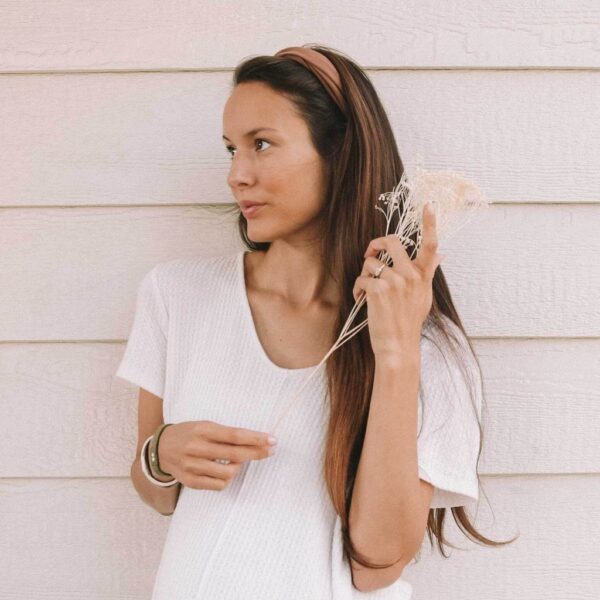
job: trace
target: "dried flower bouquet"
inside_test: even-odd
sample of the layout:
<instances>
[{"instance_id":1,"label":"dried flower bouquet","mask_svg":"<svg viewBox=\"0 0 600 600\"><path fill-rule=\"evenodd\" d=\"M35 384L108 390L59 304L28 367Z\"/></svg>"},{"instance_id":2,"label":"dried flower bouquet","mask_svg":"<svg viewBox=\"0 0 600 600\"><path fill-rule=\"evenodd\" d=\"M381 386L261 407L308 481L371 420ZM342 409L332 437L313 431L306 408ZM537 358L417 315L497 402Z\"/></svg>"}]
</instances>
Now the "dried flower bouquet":
<instances>
[{"instance_id":1,"label":"dried flower bouquet","mask_svg":"<svg viewBox=\"0 0 600 600\"><path fill-rule=\"evenodd\" d=\"M438 247L456 234L472 217L474 213L489 206L488 200L477 186L450 170L438 171L430 171L417 164L413 176L408 178L405 171L393 191L380 194L378 201L383 207L375 203L375 208L383 214L386 220L386 236L392 233L401 240L412 261L421 245L423 208L430 199L435 212ZM270 432L273 433L289 409L293 400L297 399L307 384L332 353L368 324L368 318L350 329L351 324L366 301L366 295L363 291L355 304L336 342L305 380L294 397L290 401ZM386 251L381 251L377 258L388 266L392 260ZM394 232L389 230L393 221L397 222ZM416 236L416 245L413 240ZM412 251L407 250L412 247Z\"/></svg>"}]
</instances>

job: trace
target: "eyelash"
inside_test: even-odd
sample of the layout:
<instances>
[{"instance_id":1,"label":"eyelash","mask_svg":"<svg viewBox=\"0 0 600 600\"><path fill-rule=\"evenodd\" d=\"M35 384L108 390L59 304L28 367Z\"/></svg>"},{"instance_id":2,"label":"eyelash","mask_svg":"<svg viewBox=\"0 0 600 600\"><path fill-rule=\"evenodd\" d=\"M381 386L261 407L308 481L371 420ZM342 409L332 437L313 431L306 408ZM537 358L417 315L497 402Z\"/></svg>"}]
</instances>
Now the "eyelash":
<instances>
[{"instance_id":1,"label":"eyelash","mask_svg":"<svg viewBox=\"0 0 600 600\"><path fill-rule=\"evenodd\" d=\"M228 153L230 157L230 159L233 159L233 155L231 154L231 150L235 149L231 146L226 146L226 150ZM258 141L266 142L269 144L271 144L271 142L263 138L257 138L256 137L255 142Z\"/></svg>"}]
</instances>

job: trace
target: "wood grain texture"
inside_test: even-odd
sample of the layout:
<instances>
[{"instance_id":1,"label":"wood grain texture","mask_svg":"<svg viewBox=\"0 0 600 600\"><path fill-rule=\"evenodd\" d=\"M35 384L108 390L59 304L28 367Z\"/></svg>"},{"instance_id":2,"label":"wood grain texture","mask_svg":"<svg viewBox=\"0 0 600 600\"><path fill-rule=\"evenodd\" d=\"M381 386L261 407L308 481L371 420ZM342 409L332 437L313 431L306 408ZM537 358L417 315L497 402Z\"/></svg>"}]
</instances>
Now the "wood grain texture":
<instances>
[{"instance_id":1,"label":"wood grain texture","mask_svg":"<svg viewBox=\"0 0 600 600\"><path fill-rule=\"evenodd\" d=\"M142 274L156 263L179 256L231 253L242 248L235 225L235 214L225 210L227 206L161 207L117 207L5 209L0 224L0 272L4 285L0 287L0 312L13 317L0 320L0 339L11 341L123 339L128 334L136 287ZM600 269L596 266L600 249L600 205L494 205L474 218L458 235L439 246L447 255L443 268L468 334L475 337L597 337L600 333L600 310L596 301L600 296Z\"/></svg>"},{"instance_id":2,"label":"wood grain texture","mask_svg":"<svg viewBox=\"0 0 600 600\"><path fill-rule=\"evenodd\" d=\"M228 203L234 199L226 182L230 161L222 140L222 112L231 88L231 72L135 73L0 76L0 140L0 206L66 206ZM431 169L452 169L473 179L493 202L597 203L600 199L600 173L597 156L600 138L600 71L425 71L368 71L390 118L402 160L408 169L420 155Z\"/></svg>"},{"instance_id":3,"label":"wood grain texture","mask_svg":"<svg viewBox=\"0 0 600 600\"><path fill-rule=\"evenodd\" d=\"M0 597L12 600L19 598L51 599L66 598L148 600L170 517L162 517L140 501L129 481L125 478L69 479L9 479L0 479L0 550L3 560L3 576L0 580ZM520 535L519 540L504 548L483 548L464 538L447 510L445 535L459 550L447 549L452 555L448 561L433 551L425 537L419 562L410 564L402 575L413 584L415 600L472 600L476 598L511 600L515 598L595 600L599 573L595 540L600 536L600 475L573 474L569 475L481 477L484 493L477 511L467 511L480 532L497 541Z\"/></svg>"},{"instance_id":4,"label":"wood grain texture","mask_svg":"<svg viewBox=\"0 0 600 600\"><path fill-rule=\"evenodd\" d=\"M126 3L110 0L99 3L68 1L39 3L34 0L4 1L0 2L0 37L3 41L0 57L0 70L6 72L175 69L227 69L242 57L263 53L272 54L281 47L310 42L326 43L352 55L361 65L388 68L590 67L600 65L598 38L600 7L595 0L577 0L570 2L525 2L517 0L504 0L500 3L464 0L442 3L431 0L380 1L366 9L364 1L354 0L299 3L294 1L196 2L178 0L163 4L136 0Z\"/></svg>"},{"instance_id":5,"label":"wood grain texture","mask_svg":"<svg viewBox=\"0 0 600 600\"><path fill-rule=\"evenodd\" d=\"M0 345L0 398L0 421L11 426L0 439L0 477L127 477L134 456L137 430L137 387L114 377L125 344L107 340L103 342L22 343ZM600 473L600 439L597 433L600 411L597 392L600 387L600 340L540 339L507 339L474 339L473 345L483 373L485 406L482 421L485 442L478 467L480 475Z\"/></svg>"},{"instance_id":6,"label":"wood grain texture","mask_svg":"<svg viewBox=\"0 0 600 600\"><path fill-rule=\"evenodd\" d=\"M483 493L473 523L491 539L521 538L505 548L478 547L466 540L447 513L445 534L467 552L453 550L451 561L431 554L426 540L421 561L404 572L415 588L413 600L595 600L600 580L596 541L600 536L599 436L600 378L600 241L600 6L596 0L561 2L384 1L368 12L363 2L127 2L0 2L0 421L5 425L0 440L0 599L149 599L169 520L142 503L128 477L135 445L137 389L114 377L131 324L137 283L155 263L177 257L227 253L242 249L231 216L210 209L225 208L233 201L226 179L230 161L221 141L223 105L230 91L232 70L244 58L307 42L323 43L347 53L366 69L387 109L403 161L408 167L421 154L430 169L452 168L477 182L494 205L447 245L443 269L485 376L484 448L479 465Z\"/></svg>"}]
</instances>

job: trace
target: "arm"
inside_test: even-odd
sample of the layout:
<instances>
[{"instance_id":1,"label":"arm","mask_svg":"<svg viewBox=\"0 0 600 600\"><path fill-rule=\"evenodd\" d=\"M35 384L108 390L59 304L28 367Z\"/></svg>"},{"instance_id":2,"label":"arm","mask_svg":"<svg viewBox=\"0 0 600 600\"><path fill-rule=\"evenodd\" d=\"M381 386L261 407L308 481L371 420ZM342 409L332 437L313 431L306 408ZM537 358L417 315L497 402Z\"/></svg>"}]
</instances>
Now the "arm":
<instances>
[{"instance_id":1,"label":"arm","mask_svg":"<svg viewBox=\"0 0 600 600\"><path fill-rule=\"evenodd\" d=\"M424 536L433 490L433 485L419 479L417 457L417 417L420 365L419 343L405 346L402 354L376 359L375 377L364 443L354 486L349 518L352 542L373 562L391 562L402 557L396 564L385 569L370 569L352 561L353 585L361 591L369 591L390 585L400 577L402 571L419 549Z\"/></svg>"},{"instance_id":2,"label":"arm","mask_svg":"<svg viewBox=\"0 0 600 600\"><path fill-rule=\"evenodd\" d=\"M141 469L140 454L144 441L163 423L162 408L162 399L140 387L139 398L138 421L138 436L136 456L131 466L131 478L135 489L143 501L161 514L167 516L174 512L181 487L181 482L169 487L162 487L152 484L146 477Z\"/></svg>"}]
</instances>

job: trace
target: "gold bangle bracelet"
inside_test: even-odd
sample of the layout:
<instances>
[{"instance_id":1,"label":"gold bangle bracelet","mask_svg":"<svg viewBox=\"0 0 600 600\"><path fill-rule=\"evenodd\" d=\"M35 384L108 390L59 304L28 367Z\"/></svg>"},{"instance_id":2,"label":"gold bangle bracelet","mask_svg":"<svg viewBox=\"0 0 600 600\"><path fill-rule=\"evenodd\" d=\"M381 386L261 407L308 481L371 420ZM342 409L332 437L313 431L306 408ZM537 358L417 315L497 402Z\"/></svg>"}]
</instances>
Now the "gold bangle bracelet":
<instances>
[{"instance_id":1,"label":"gold bangle bracelet","mask_svg":"<svg viewBox=\"0 0 600 600\"><path fill-rule=\"evenodd\" d=\"M158 453L158 446L160 437L165 428L172 423L163 423L158 427L153 436L149 448L149 463L151 471L157 476L163 477L172 477L172 474L163 471L160 467Z\"/></svg>"}]
</instances>

